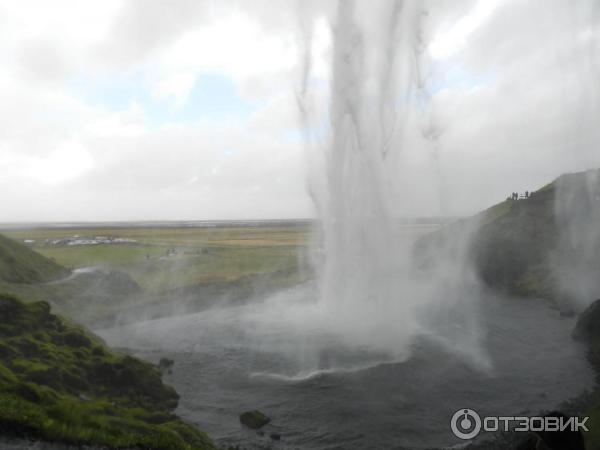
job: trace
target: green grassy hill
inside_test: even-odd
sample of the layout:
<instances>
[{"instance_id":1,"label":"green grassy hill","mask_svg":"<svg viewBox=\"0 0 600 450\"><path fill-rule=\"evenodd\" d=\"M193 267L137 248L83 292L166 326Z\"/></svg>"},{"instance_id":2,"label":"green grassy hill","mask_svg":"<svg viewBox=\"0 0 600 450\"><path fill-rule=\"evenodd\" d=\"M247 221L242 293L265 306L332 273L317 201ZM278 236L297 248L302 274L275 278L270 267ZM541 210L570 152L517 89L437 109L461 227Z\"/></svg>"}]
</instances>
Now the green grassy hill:
<instances>
[{"instance_id":1,"label":"green grassy hill","mask_svg":"<svg viewBox=\"0 0 600 450\"><path fill-rule=\"evenodd\" d=\"M436 232L421 239L416 248L417 254L423 268L433 267L440 256L439 249L457 251L457 242L468 242L465 254L480 278L488 287L516 296L545 298L561 304L591 301L596 297L577 299L568 298L571 293L564 291L559 278L566 269L558 264L579 265L587 278L593 277L594 270L600 275L600 234L593 231L597 225L598 206L590 204L600 199L600 170L562 175L556 180L533 193L529 199L506 200L470 218L453 223ZM578 245L576 235L573 244L564 240L566 230L574 230L598 235L587 243L584 238ZM557 212L557 195L567 206L569 213L558 217Z\"/></svg>"},{"instance_id":2,"label":"green grassy hill","mask_svg":"<svg viewBox=\"0 0 600 450\"><path fill-rule=\"evenodd\" d=\"M140 287L126 274L121 272L100 270L90 273L81 274L70 278L71 271L51 259L14 240L0 234L0 293L11 294L29 301L46 301L52 304L54 310L71 318L80 323L88 325L97 317L108 315L111 319L115 317L127 299L141 293Z\"/></svg>"},{"instance_id":3,"label":"green grassy hill","mask_svg":"<svg viewBox=\"0 0 600 450\"><path fill-rule=\"evenodd\" d=\"M479 218L481 224L473 240L472 253L475 266L481 278L488 286L522 296L548 298L560 304L585 304L596 298L598 288L592 279L600 277L600 234L598 230L597 216L600 209L596 203L600 192L600 170L563 175L534 193L529 199L514 201L508 200L482 213Z\"/></svg>"},{"instance_id":4,"label":"green grassy hill","mask_svg":"<svg viewBox=\"0 0 600 450\"><path fill-rule=\"evenodd\" d=\"M68 275L69 271L53 261L32 250L23 244L0 235L0 281L11 283L24 283L26 284L47 282Z\"/></svg>"},{"instance_id":5,"label":"green grassy hill","mask_svg":"<svg viewBox=\"0 0 600 450\"><path fill-rule=\"evenodd\" d=\"M178 402L178 395L172 388L163 384L159 370L151 364L110 350L99 338L62 317L52 314L48 302L35 300L46 299L57 305L76 305L101 295L119 300L124 285L130 291L137 286L126 275L115 273L101 273L74 279L75 283L48 283L68 276L70 271L18 242L0 235L0 434L77 445L88 445L103 448L183 449L214 449L213 444L205 434L180 420L173 412ZM29 299L25 304L11 293Z\"/></svg>"},{"instance_id":6,"label":"green grassy hill","mask_svg":"<svg viewBox=\"0 0 600 450\"><path fill-rule=\"evenodd\" d=\"M178 402L178 395L174 390L162 383L160 372L155 366L132 357L113 352L98 338L79 327L51 313L49 305L44 302L24 303L10 295L0 294L0 434L17 436L78 445L89 445L105 448L182 449L214 449L213 444L205 434L180 420L173 412Z\"/></svg>"},{"instance_id":7,"label":"green grassy hill","mask_svg":"<svg viewBox=\"0 0 600 450\"><path fill-rule=\"evenodd\" d=\"M535 192L530 198L516 201L508 200L485 211L478 218L481 224L473 240L472 253L476 268L481 278L488 286L518 295L551 298L556 297L556 288L551 265L552 253L557 246L558 231L556 226L554 208L557 185L557 180L544 188Z\"/></svg>"}]
</instances>

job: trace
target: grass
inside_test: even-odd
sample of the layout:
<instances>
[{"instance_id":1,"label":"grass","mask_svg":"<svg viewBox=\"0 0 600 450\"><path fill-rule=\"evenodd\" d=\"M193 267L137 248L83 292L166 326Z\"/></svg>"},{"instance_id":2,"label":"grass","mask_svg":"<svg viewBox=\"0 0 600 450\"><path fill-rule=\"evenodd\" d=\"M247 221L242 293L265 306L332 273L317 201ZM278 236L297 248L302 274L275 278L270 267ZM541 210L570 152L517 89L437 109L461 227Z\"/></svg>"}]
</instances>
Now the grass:
<instances>
[{"instance_id":1,"label":"grass","mask_svg":"<svg viewBox=\"0 0 600 450\"><path fill-rule=\"evenodd\" d=\"M214 449L213 445L205 434L183 422L172 413L177 404L178 396L174 390L162 383L158 369L154 366L126 355L117 354L106 347L100 339L62 318L50 313L50 308L46 302L23 303L14 297L0 293L0 432L77 445L105 446L109 448L184 449Z\"/></svg>"},{"instance_id":2,"label":"grass","mask_svg":"<svg viewBox=\"0 0 600 450\"><path fill-rule=\"evenodd\" d=\"M143 244L165 246L180 245L190 247L213 245L303 245L306 241L308 230L307 226L294 225L290 226L283 225L271 226L242 226L194 227L116 227L112 228L98 227L74 228L47 228L14 230L5 232L6 235L16 240L29 239L35 240L38 247L44 239L59 239L73 235L88 236L99 235L135 239Z\"/></svg>"},{"instance_id":3,"label":"grass","mask_svg":"<svg viewBox=\"0 0 600 450\"><path fill-rule=\"evenodd\" d=\"M296 226L271 227L167 228L129 228L41 229L12 231L5 233L15 240L1 238L11 253L0 261L11 268L13 253L19 257L19 276L0 277L0 292L11 292L29 300L26 304L7 294L0 294L0 432L48 441L116 448L173 449L213 449L213 445L205 434L182 421L173 414L178 398L174 390L162 384L157 367L145 362L113 352L99 339L65 319L50 313L49 304L38 300L50 300L59 310L87 323L106 318L142 302L144 307L171 300L173 295L156 295L172 289L192 289L191 298L210 297L236 292L241 296L249 296L258 283L267 288L282 288L303 281L302 258L308 238L308 228ZM107 236L135 239L135 243L87 245L51 245L50 240L67 238L75 236ZM101 266L107 273L83 275L63 283L47 283L52 279L69 274L61 266L69 268ZM119 280L111 271L124 272L142 287L130 293L111 292L128 287L127 278ZM17 241L35 240L30 249Z\"/></svg>"},{"instance_id":4,"label":"grass","mask_svg":"<svg viewBox=\"0 0 600 450\"><path fill-rule=\"evenodd\" d=\"M504 216L510 212L515 202L514 200L508 199L491 207L487 209L481 213L481 224L483 225L494 221Z\"/></svg>"},{"instance_id":5,"label":"grass","mask_svg":"<svg viewBox=\"0 0 600 450\"><path fill-rule=\"evenodd\" d=\"M307 226L278 226L219 227L209 228L174 227L158 228L147 227L129 228L33 229L5 232L8 236L16 240L34 239L33 249L47 257L66 267L73 268L89 266L100 266L110 270L124 271L149 292L157 292L188 285L227 281L236 281L248 276L283 273L299 272L309 232ZM46 244L46 240L68 238L74 236L111 236L136 240L136 244L107 244L71 246Z\"/></svg>"},{"instance_id":6,"label":"grass","mask_svg":"<svg viewBox=\"0 0 600 450\"><path fill-rule=\"evenodd\" d=\"M157 257L164 253L160 247L153 247L141 245L139 246L115 244L99 244L101 245L77 246L35 247L36 251L66 267L73 268L91 266L102 266L116 268L122 268L143 262L147 256Z\"/></svg>"},{"instance_id":7,"label":"grass","mask_svg":"<svg viewBox=\"0 0 600 450\"><path fill-rule=\"evenodd\" d=\"M51 260L42 257L34 251L12 240L0 235L0 281L15 283L31 283L47 281L67 275L67 271L62 267Z\"/></svg>"}]
</instances>

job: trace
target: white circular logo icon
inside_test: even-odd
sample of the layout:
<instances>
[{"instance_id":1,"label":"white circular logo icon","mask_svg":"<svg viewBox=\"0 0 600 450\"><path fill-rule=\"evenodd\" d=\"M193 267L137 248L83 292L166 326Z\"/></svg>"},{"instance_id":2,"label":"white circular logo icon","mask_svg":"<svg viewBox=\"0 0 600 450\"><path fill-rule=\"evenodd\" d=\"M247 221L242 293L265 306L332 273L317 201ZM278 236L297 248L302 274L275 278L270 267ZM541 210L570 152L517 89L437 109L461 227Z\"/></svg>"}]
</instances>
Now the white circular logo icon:
<instances>
[{"instance_id":1,"label":"white circular logo icon","mask_svg":"<svg viewBox=\"0 0 600 450\"><path fill-rule=\"evenodd\" d=\"M451 421L451 428L454 435L459 438L465 440L472 439L478 435L481 429L481 419L477 412L471 409L460 409L453 414Z\"/></svg>"}]
</instances>

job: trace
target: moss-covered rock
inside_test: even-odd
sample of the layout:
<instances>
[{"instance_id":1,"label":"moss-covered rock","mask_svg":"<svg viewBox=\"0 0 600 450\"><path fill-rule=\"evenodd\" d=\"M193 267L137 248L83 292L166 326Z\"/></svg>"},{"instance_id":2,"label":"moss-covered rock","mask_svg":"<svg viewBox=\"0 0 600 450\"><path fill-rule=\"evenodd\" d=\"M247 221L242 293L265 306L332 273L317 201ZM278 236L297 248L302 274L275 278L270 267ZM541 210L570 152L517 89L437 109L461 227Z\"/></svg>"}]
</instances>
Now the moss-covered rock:
<instances>
[{"instance_id":1,"label":"moss-covered rock","mask_svg":"<svg viewBox=\"0 0 600 450\"><path fill-rule=\"evenodd\" d=\"M254 411L249 411L242 413L239 417L240 422L244 425L252 429L258 429L264 426L270 422L270 418L263 413L257 410L252 410Z\"/></svg>"},{"instance_id":2,"label":"moss-covered rock","mask_svg":"<svg viewBox=\"0 0 600 450\"><path fill-rule=\"evenodd\" d=\"M213 444L205 434L178 419L172 412L177 405L178 395L172 388L163 384L158 367L127 355L118 354L107 348L101 339L82 328L52 313L47 303L39 302L26 304L11 295L0 294L0 426L0 432L79 445L84 444L120 448L171 449L213 449Z\"/></svg>"}]
</instances>

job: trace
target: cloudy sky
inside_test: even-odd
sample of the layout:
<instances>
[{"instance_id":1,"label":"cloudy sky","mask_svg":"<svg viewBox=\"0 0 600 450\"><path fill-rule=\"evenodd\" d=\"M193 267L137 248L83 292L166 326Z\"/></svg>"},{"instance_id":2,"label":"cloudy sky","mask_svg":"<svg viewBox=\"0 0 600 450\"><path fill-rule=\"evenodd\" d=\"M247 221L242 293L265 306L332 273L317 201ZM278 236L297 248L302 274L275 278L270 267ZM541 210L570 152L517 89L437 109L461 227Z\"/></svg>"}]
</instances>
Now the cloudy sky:
<instances>
[{"instance_id":1,"label":"cloudy sky","mask_svg":"<svg viewBox=\"0 0 600 450\"><path fill-rule=\"evenodd\" d=\"M315 213L306 187L313 167L308 161L298 118L297 97L303 64L301 29L311 29L313 100L318 110L326 110L332 41L330 24L335 22L335 2L296 2L291 0L213 1L184 0L0 1L0 222L22 221L232 219L308 217ZM426 63L427 120L434 122L440 136L433 151L418 142L407 153L415 192L427 192L402 215L469 214L505 198L511 191L537 188L564 172L600 166L598 145L599 9L592 1L522 0L472 0L457 2L424 2L422 56ZM372 21L382 20L374 11Z\"/></svg>"}]
</instances>

